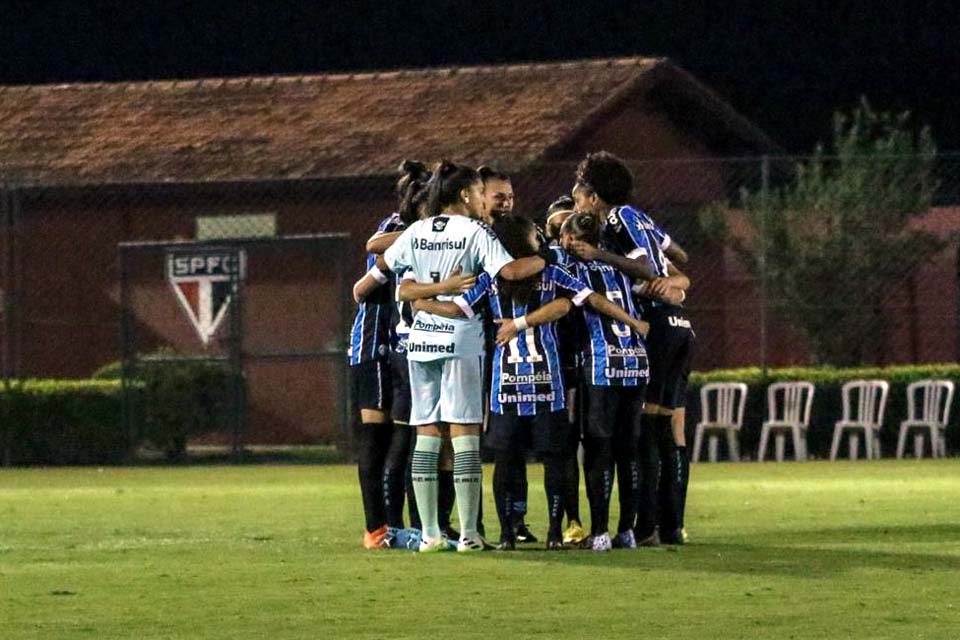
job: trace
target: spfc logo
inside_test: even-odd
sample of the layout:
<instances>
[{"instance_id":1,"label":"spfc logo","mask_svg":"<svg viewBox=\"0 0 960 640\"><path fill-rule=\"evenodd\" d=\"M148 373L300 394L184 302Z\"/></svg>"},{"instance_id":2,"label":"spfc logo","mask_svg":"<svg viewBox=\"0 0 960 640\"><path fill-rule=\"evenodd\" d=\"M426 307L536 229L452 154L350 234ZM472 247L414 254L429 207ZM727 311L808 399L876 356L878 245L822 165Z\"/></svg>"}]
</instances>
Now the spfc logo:
<instances>
[{"instance_id":1,"label":"spfc logo","mask_svg":"<svg viewBox=\"0 0 960 640\"><path fill-rule=\"evenodd\" d=\"M245 255L242 250L207 250L171 251L166 258L166 273L168 281L201 340L206 345L218 329L236 292L237 284L245 276Z\"/></svg>"}]
</instances>

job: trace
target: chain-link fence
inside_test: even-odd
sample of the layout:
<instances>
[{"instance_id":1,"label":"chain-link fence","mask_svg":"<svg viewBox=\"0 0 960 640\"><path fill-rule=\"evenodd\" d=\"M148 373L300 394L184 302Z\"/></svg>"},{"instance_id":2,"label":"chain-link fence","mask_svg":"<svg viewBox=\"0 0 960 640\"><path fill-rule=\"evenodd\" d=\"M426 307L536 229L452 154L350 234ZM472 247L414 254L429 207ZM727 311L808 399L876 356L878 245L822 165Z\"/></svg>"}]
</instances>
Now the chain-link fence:
<instances>
[{"instance_id":1,"label":"chain-link fence","mask_svg":"<svg viewBox=\"0 0 960 640\"><path fill-rule=\"evenodd\" d=\"M133 352L147 356L164 347L182 353L211 353L229 320L230 308L215 328L217 294L207 293L207 308L190 313L191 293L178 292L162 249L180 242L199 247L242 247L246 254L241 359L245 359L250 412L259 422L245 426L246 442L318 442L335 440L344 425L340 407L325 401L345 398L345 347L354 309L348 287L362 272L364 241L395 205L390 175L379 178L150 184L0 185L0 287L3 295L0 352L2 379L87 377L124 356L125 334L121 329L124 269L137 269L145 302L136 315ZM636 180L635 203L647 209L690 254L690 264L680 266L694 282L687 304L698 335L697 369L804 364L880 364L954 361L960 356L957 240L960 229L960 156L935 157L690 159L630 161ZM570 192L576 162L543 162L514 174L517 212L537 219L556 196ZM117 258L120 243L159 242L152 257L132 266ZM320 233L349 233L349 240L312 246L270 239ZM302 420L286 404L294 395L310 408ZM197 323L213 330L206 344Z\"/></svg>"}]
</instances>

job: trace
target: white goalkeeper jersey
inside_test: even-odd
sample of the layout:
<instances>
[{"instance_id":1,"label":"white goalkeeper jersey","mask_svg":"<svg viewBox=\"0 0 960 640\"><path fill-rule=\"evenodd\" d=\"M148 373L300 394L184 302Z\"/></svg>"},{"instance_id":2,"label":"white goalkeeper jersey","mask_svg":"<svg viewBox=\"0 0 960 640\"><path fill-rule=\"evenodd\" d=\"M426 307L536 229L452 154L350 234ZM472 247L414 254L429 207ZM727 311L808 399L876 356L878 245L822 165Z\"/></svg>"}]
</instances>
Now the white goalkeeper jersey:
<instances>
[{"instance_id":1,"label":"white goalkeeper jersey","mask_svg":"<svg viewBox=\"0 0 960 640\"><path fill-rule=\"evenodd\" d=\"M409 268L418 282L439 282L447 278L459 266L464 274L476 274L483 270L494 279L501 269L513 259L493 233L483 222L461 215L441 215L416 222L407 228L382 257L394 273ZM423 362L445 358L475 356L484 354L483 326L481 317L450 319L420 311L414 317L407 343L408 360ZM455 295L437 297L441 300L453 300Z\"/></svg>"}]
</instances>

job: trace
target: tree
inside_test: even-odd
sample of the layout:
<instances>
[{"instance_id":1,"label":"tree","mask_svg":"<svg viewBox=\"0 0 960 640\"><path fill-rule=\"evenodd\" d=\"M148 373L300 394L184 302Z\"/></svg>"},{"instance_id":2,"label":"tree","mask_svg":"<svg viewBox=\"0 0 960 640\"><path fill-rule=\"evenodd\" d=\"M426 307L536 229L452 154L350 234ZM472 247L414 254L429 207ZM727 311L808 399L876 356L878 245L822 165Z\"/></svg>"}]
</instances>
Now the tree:
<instances>
[{"instance_id":1,"label":"tree","mask_svg":"<svg viewBox=\"0 0 960 640\"><path fill-rule=\"evenodd\" d=\"M929 210L938 184L934 176L936 148L928 127L915 134L908 114L876 113L865 99L849 114L835 113L832 149L827 153L820 144L811 158L794 164L784 185L771 187L768 179L758 191L742 190L740 202L755 232L750 238L728 238L754 275L764 279L771 308L806 336L813 359L820 364L849 365L882 360L890 319L888 311L904 294L917 269L943 246L934 235L909 229L910 218Z\"/></svg>"}]
</instances>

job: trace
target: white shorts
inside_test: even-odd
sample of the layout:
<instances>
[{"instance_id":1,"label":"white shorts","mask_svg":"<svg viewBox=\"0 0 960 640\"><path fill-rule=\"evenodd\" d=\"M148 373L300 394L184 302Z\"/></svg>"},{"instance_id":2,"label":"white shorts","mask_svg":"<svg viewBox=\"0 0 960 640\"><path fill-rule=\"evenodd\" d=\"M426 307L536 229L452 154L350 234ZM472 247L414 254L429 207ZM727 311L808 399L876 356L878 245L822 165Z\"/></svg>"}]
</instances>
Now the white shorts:
<instances>
[{"instance_id":1,"label":"white shorts","mask_svg":"<svg viewBox=\"0 0 960 640\"><path fill-rule=\"evenodd\" d=\"M483 420L483 356L471 356L464 358L447 358L424 362L409 360L410 388L413 397L409 425L424 425L440 423L467 424L480 424Z\"/></svg>"}]
</instances>

